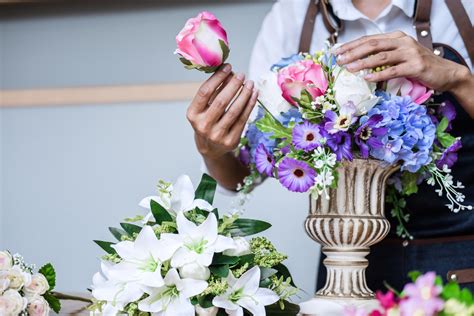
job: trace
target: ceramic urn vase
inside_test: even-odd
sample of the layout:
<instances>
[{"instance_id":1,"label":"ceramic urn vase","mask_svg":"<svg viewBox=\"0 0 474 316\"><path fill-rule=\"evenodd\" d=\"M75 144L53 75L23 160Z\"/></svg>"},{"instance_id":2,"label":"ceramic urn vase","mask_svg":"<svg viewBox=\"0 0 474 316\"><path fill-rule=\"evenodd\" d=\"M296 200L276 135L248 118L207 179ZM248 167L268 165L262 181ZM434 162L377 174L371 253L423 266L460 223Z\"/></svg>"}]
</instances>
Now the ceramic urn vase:
<instances>
[{"instance_id":1,"label":"ceramic urn vase","mask_svg":"<svg viewBox=\"0 0 474 316\"><path fill-rule=\"evenodd\" d=\"M390 225L384 214L385 192L387 178L397 170L398 166L387 166L377 160L355 159L351 162L344 162L338 170L339 176L337 188L329 190L329 200L323 195L310 199L310 211L305 223L305 229L309 236L321 245L322 251L326 256L324 264L327 270L327 278L324 287L318 290L314 299L301 304L301 315L338 315L348 305L367 306L367 308L377 307L373 291L367 286L365 274L368 263L366 257L369 253L371 246L381 241L389 233Z\"/></svg>"}]
</instances>

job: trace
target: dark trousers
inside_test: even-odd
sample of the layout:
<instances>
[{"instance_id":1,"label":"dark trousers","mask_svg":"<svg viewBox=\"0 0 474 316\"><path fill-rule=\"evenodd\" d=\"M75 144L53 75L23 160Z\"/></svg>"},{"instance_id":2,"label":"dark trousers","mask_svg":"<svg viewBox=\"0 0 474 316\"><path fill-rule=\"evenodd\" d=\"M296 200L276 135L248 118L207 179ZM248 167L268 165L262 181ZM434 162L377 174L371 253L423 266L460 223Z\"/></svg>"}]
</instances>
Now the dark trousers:
<instances>
[{"instance_id":1,"label":"dark trousers","mask_svg":"<svg viewBox=\"0 0 474 316\"><path fill-rule=\"evenodd\" d=\"M401 240L390 239L372 247L369 257L369 266L367 269L367 281L370 288L375 291L380 290L386 291L385 282L397 290L402 290L404 285L410 281L406 275L411 271L416 270L422 272L434 271L446 281L448 271L453 271L469 269L473 269L470 275L474 275L474 240L455 241L443 242L423 242L423 240L406 244L404 246ZM325 256L322 254L317 283L317 288L320 289L324 285L326 278L326 270L322 262ZM471 277L458 279L460 285L474 291L474 281Z\"/></svg>"}]
</instances>

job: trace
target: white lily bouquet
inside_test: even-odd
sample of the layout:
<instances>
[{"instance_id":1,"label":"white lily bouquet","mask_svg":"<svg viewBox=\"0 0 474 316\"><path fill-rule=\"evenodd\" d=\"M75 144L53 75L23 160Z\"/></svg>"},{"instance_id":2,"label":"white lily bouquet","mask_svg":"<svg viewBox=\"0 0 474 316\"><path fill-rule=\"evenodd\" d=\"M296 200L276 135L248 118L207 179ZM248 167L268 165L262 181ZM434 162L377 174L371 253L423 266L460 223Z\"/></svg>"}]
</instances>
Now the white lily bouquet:
<instances>
[{"instance_id":1,"label":"white lily bouquet","mask_svg":"<svg viewBox=\"0 0 474 316\"><path fill-rule=\"evenodd\" d=\"M132 315L187 316L204 315L276 315L297 315L299 306L286 301L298 292L283 261L288 257L278 251L266 237L255 237L249 240L244 237L266 231L271 225L264 221L241 218L238 211L221 216L216 208L212 207L216 186L216 181L204 173L196 191L188 175L179 177L174 185L163 181L158 183L158 195L144 198L139 205L150 210L146 216L138 216L120 224L122 228L108 228L119 242L94 241L108 253L102 257L101 272L94 274L92 292L95 301L90 310L107 315L125 314Z\"/></svg>"},{"instance_id":2,"label":"white lily bouquet","mask_svg":"<svg viewBox=\"0 0 474 316\"><path fill-rule=\"evenodd\" d=\"M59 313L61 306L59 300L52 291L54 289L56 281L56 274L53 266L49 263L40 268L37 273L34 273L35 266L26 263L21 255L17 254L12 255L10 251L0 251L0 316L7 316L27 315L32 316L44 316L49 315L51 309L57 313Z\"/></svg>"}]
</instances>

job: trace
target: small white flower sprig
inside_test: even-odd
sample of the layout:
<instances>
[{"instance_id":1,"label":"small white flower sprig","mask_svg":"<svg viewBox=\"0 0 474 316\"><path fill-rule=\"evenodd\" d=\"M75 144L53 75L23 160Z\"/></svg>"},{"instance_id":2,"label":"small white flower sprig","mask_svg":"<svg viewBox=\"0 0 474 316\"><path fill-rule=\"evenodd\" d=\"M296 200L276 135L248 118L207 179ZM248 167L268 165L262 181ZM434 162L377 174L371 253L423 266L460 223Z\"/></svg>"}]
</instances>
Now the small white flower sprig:
<instances>
[{"instance_id":1,"label":"small white flower sprig","mask_svg":"<svg viewBox=\"0 0 474 316\"><path fill-rule=\"evenodd\" d=\"M182 176L173 184L160 180L157 195L144 198L139 204L149 210L149 215L136 217L121 224L121 228L108 228L119 242L94 241L108 253L102 257L101 271L94 275L92 290L94 304L89 308L92 312L107 315L127 314L140 316L154 314L163 316L228 315L242 315L242 313L261 316L278 311L279 315L297 315L299 308L287 300L298 292L287 269L282 262L288 257L277 250L266 237L255 237L249 240L244 237L259 233L269 228L271 224L258 220L241 218L241 212L235 212L222 216L212 205L217 184L215 180L204 174L196 190L188 176Z\"/></svg>"},{"instance_id":2,"label":"small white flower sprig","mask_svg":"<svg viewBox=\"0 0 474 316\"><path fill-rule=\"evenodd\" d=\"M53 266L49 263L40 268L37 273L34 273L35 265L31 265L26 263L20 254L11 254L8 250L0 251L0 315L11 316L21 315L38 316L42 316L49 315L51 309L57 313L59 313L61 305L59 300L52 291L54 289L56 281L56 274Z\"/></svg>"}]
</instances>

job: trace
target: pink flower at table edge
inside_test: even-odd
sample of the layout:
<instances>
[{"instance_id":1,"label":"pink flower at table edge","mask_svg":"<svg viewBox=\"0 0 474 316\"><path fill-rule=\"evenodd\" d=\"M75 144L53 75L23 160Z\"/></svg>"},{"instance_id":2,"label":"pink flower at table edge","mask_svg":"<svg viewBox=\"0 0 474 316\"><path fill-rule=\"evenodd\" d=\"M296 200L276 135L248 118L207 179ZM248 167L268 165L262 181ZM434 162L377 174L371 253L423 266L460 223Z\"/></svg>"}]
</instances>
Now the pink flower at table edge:
<instances>
[{"instance_id":1,"label":"pink flower at table edge","mask_svg":"<svg viewBox=\"0 0 474 316\"><path fill-rule=\"evenodd\" d=\"M297 102L293 98L299 99L303 90L307 90L313 98L323 95L326 91L328 87L328 81L321 66L312 60L306 60L302 60L288 66L280 70L278 74L278 84L281 89L283 98L294 106L297 106Z\"/></svg>"},{"instance_id":2,"label":"pink flower at table edge","mask_svg":"<svg viewBox=\"0 0 474 316\"><path fill-rule=\"evenodd\" d=\"M203 11L195 17L188 20L183 28L176 37L177 48L175 53L180 55L184 58L183 63L193 68L217 68L226 60L229 45L226 32L217 18L211 12ZM221 47L221 42L225 44L225 48Z\"/></svg>"},{"instance_id":3,"label":"pink flower at table edge","mask_svg":"<svg viewBox=\"0 0 474 316\"><path fill-rule=\"evenodd\" d=\"M422 104L430 98L433 93L433 90L430 90L426 87L417 81L406 78L395 78L387 81L387 92L394 95L398 95L399 92L401 96L410 96L413 101L418 104Z\"/></svg>"},{"instance_id":4,"label":"pink flower at table edge","mask_svg":"<svg viewBox=\"0 0 474 316\"><path fill-rule=\"evenodd\" d=\"M439 296L442 291L442 287L435 284L436 278L436 274L433 272L428 272L423 275L419 276L415 282L413 283L406 284L403 290L403 293L406 298L400 302L400 309L403 314L419 310L423 310L428 315L435 315L435 313L441 311L444 305L443 301Z\"/></svg>"}]
</instances>

